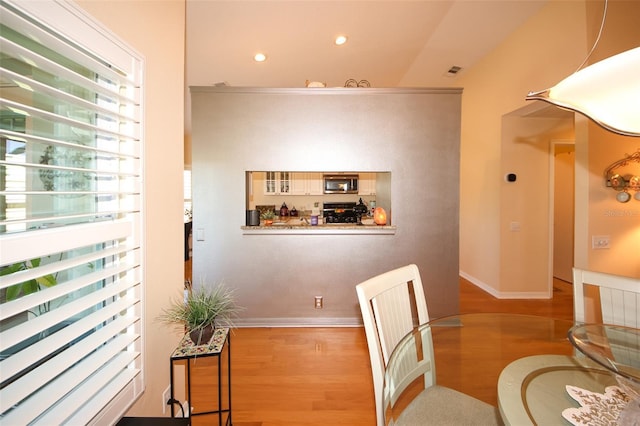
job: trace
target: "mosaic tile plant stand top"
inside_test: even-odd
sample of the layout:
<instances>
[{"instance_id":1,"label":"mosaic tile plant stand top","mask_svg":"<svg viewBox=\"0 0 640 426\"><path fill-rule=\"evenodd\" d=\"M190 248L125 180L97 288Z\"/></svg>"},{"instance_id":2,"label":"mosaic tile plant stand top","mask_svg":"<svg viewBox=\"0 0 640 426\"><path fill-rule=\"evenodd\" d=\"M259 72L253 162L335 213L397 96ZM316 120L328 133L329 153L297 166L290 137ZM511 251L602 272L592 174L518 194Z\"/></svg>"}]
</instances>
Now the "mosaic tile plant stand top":
<instances>
[{"instance_id":1,"label":"mosaic tile plant stand top","mask_svg":"<svg viewBox=\"0 0 640 426\"><path fill-rule=\"evenodd\" d=\"M211 339L207 344L196 346L190 338L188 333L183 337L178 346L171 355L171 358L181 358L202 355L209 355L222 352L229 330L228 328L217 328L214 333Z\"/></svg>"}]
</instances>

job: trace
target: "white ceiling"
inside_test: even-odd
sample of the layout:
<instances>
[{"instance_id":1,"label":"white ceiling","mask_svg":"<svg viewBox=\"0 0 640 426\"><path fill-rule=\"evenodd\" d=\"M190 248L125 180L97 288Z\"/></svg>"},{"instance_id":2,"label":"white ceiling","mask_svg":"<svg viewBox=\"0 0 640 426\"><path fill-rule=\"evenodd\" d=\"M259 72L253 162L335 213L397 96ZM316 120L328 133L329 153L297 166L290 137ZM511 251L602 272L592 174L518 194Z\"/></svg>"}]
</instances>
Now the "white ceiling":
<instances>
[{"instance_id":1,"label":"white ceiling","mask_svg":"<svg viewBox=\"0 0 640 426\"><path fill-rule=\"evenodd\" d=\"M391 0L327 1L280 1L266 0L250 1L186 0L187 23L186 70L188 86L204 86L224 82L232 86L275 87L304 87L306 80L325 82L330 87L342 87L348 79L368 80L372 87L456 86L455 78L447 75L447 70L453 65L463 67L460 75L491 51L545 4L547 0L434 0L412 1ZM333 41L338 34L345 34L350 38L344 46L336 46ZM269 57L265 63L256 63L252 56L260 50Z\"/></svg>"}]
</instances>

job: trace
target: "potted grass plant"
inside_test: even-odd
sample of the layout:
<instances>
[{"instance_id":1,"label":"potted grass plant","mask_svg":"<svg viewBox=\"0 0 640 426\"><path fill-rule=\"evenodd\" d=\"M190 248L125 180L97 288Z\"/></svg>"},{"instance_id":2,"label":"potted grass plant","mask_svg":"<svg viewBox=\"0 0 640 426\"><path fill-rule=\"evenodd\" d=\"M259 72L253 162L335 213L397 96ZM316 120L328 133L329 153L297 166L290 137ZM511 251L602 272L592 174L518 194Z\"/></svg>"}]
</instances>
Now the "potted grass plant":
<instances>
[{"instance_id":1,"label":"potted grass plant","mask_svg":"<svg viewBox=\"0 0 640 426\"><path fill-rule=\"evenodd\" d=\"M174 299L169 307L163 310L159 318L163 323L177 326L188 333L194 344L198 345L207 344L211 339L216 328L220 327L229 328L234 327L233 320L241 309L235 302L233 290L227 287L224 283L213 286L201 285L189 291L186 299Z\"/></svg>"},{"instance_id":2,"label":"potted grass plant","mask_svg":"<svg viewBox=\"0 0 640 426\"><path fill-rule=\"evenodd\" d=\"M267 210L263 212L262 211L261 217L264 221L264 225L267 226L271 226L273 223L275 215L275 212L272 210Z\"/></svg>"}]
</instances>

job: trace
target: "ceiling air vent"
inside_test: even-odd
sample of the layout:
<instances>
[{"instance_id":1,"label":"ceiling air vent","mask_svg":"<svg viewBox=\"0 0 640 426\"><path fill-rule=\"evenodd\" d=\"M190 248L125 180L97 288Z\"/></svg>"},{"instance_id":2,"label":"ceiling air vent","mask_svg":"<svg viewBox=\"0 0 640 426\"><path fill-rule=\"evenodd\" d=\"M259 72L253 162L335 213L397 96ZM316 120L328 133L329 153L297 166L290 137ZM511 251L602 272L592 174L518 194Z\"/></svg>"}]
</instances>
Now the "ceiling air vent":
<instances>
[{"instance_id":1,"label":"ceiling air vent","mask_svg":"<svg viewBox=\"0 0 640 426\"><path fill-rule=\"evenodd\" d=\"M461 67L457 66L451 66L449 70L447 71L446 75L450 77L456 76L462 69Z\"/></svg>"}]
</instances>

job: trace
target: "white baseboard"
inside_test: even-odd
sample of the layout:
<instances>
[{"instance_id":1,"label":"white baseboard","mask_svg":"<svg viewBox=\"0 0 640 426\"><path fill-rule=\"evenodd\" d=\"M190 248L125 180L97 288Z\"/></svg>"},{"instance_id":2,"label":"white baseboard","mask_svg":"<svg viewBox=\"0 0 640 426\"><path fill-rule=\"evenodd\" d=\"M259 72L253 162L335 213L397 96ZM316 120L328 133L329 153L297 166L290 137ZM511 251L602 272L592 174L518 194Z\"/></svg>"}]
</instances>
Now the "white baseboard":
<instances>
[{"instance_id":1,"label":"white baseboard","mask_svg":"<svg viewBox=\"0 0 640 426\"><path fill-rule=\"evenodd\" d=\"M346 317L330 318L302 318L280 317L272 318L243 318L234 320L234 326L241 328L282 327L362 327L363 323L361 317L353 318ZM499 292L489 285L460 270L459 275L474 285L493 296L499 299L549 299L547 292Z\"/></svg>"},{"instance_id":2,"label":"white baseboard","mask_svg":"<svg viewBox=\"0 0 640 426\"><path fill-rule=\"evenodd\" d=\"M549 299L549 294L546 292L502 292L498 291L489 285L467 274L462 271L459 271L459 275L477 287L488 293L494 297L501 299Z\"/></svg>"},{"instance_id":3,"label":"white baseboard","mask_svg":"<svg viewBox=\"0 0 640 426\"><path fill-rule=\"evenodd\" d=\"M237 327L242 327L246 328L253 327L363 327L362 318L242 318L234 320L234 325Z\"/></svg>"}]
</instances>

